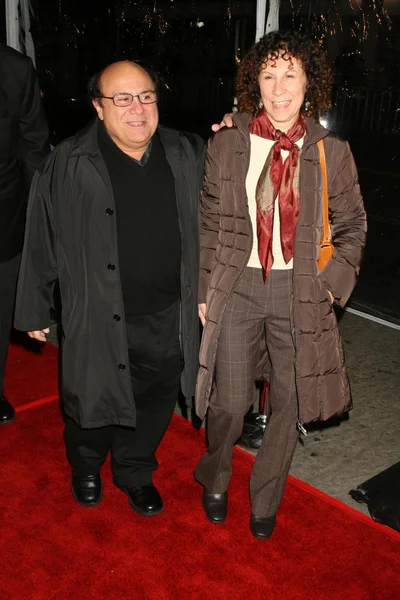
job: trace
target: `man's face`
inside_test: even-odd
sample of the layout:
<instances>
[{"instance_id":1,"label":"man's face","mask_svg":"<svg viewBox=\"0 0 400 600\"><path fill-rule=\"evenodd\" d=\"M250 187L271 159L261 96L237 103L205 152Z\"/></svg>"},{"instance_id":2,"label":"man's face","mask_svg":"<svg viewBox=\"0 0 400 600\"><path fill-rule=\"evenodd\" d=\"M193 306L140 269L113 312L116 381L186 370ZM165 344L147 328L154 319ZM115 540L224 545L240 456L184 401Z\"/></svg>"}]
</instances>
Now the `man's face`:
<instances>
[{"instance_id":1,"label":"man's face","mask_svg":"<svg viewBox=\"0 0 400 600\"><path fill-rule=\"evenodd\" d=\"M126 107L115 106L112 99L94 99L93 104L99 117L103 122L108 133L120 149L126 153L140 159L147 147L158 126L158 112L157 103L149 104L142 104L136 96L131 105ZM155 89L154 84L149 76L140 66L127 62L118 62L107 68L101 76L100 87L102 95L111 97L123 93L128 93L134 96L143 92Z\"/></svg>"}]
</instances>

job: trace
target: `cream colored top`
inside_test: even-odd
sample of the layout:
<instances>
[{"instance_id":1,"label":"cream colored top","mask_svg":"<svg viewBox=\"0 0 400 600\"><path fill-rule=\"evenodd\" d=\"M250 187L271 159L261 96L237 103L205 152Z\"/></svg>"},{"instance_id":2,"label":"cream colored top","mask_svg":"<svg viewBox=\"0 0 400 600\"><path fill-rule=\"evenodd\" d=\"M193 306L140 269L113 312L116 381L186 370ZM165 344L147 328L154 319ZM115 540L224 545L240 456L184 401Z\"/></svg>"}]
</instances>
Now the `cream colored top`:
<instances>
[{"instance_id":1,"label":"cream colored top","mask_svg":"<svg viewBox=\"0 0 400 600\"><path fill-rule=\"evenodd\" d=\"M256 185L274 141L262 138L250 133L250 163L248 173L246 179L246 189L248 200L248 206L253 232L253 248L247 266L255 268L261 268L258 252L257 223ZM272 249L274 261L271 269L293 269L293 259L286 264L282 253L280 233L280 222L278 206L276 198L275 205L274 220L272 242ZM299 148L303 146L304 138L300 138L296 143ZM282 159L285 160L289 153L282 149Z\"/></svg>"}]
</instances>

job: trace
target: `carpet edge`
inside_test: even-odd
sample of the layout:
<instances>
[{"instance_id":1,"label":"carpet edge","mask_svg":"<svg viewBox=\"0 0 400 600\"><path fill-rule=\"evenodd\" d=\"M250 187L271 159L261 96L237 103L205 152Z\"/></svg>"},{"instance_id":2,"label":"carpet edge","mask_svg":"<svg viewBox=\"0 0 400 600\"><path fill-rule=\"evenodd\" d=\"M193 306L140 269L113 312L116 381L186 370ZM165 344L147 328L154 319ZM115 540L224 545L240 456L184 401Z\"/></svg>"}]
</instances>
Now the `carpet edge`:
<instances>
[{"instance_id":1,"label":"carpet edge","mask_svg":"<svg viewBox=\"0 0 400 600\"><path fill-rule=\"evenodd\" d=\"M339 500L322 491L308 483L301 480L289 474L288 479L295 485L301 488L306 492L319 498L327 503L337 507L337 508L362 521L383 533L393 538L397 541L400 541L400 533L386 526L376 522L371 518L352 507L345 504ZM180 415L174 414L172 417L184 422L184 424L190 427L205 437L205 430L201 429L197 430L190 422L188 419ZM254 456L241 447L235 446L234 448L234 452L239 452L243 454L251 460L254 461Z\"/></svg>"},{"instance_id":2,"label":"carpet edge","mask_svg":"<svg viewBox=\"0 0 400 600\"><path fill-rule=\"evenodd\" d=\"M307 492L334 506L363 521L367 524L379 530L400 542L400 534L397 531L375 521L369 516L362 513L356 509L346 504L313 486L289 474L289 479L293 484Z\"/></svg>"},{"instance_id":3,"label":"carpet edge","mask_svg":"<svg viewBox=\"0 0 400 600\"><path fill-rule=\"evenodd\" d=\"M59 394L55 394L50 396L39 399L25 404L21 406L16 407L15 410L16 413L24 412L24 411L44 405L59 399Z\"/></svg>"}]
</instances>

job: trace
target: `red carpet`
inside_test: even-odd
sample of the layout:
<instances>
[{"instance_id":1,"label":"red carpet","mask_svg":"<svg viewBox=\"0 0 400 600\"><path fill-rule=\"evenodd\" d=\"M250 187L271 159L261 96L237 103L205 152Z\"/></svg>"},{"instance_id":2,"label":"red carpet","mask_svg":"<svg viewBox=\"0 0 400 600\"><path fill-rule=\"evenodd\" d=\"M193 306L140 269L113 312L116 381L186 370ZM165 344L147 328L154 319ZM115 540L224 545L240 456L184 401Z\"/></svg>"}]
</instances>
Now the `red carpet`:
<instances>
[{"instance_id":1,"label":"red carpet","mask_svg":"<svg viewBox=\"0 0 400 600\"><path fill-rule=\"evenodd\" d=\"M5 387L4 394L14 407L18 410L30 403L42 399L50 398L55 399L57 395L58 383L58 350L53 344L40 344L26 337L26 342L29 350L20 345L10 344L5 376Z\"/></svg>"},{"instance_id":2,"label":"red carpet","mask_svg":"<svg viewBox=\"0 0 400 600\"><path fill-rule=\"evenodd\" d=\"M267 542L255 541L248 529L247 481L253 458L241 451L235 452L228 521L217 527L207 521L200 506L200 488L192 479L192 468L204 449L204 437L180 418L175 417L159 451L160 466L156 481L164 498L166 509L161 515L151 518L141 517L132 511L125 496L112 485L108 464L103 469L105 488L104 500L97 508L85 509L74 503L69 490L69 472L62 442L62 425L57 401L19 413L16 423L1 427L0 435L0 468L1 560L0 599L5 600L131 600L248 600L301 600L398 600L400 596L400 535L379 527L306 485L290 479L273 537ZM44 377L47 370L47 359L36 358Z\"/></svg>"}]
</instances>

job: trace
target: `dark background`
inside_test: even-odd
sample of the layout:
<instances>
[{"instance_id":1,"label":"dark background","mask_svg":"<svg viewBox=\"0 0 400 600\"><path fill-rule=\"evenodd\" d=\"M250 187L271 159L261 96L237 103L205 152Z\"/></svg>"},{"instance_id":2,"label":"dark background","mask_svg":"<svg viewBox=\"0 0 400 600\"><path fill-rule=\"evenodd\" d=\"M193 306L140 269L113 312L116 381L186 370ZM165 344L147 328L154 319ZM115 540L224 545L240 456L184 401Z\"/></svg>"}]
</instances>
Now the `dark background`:
<instances>
[{"instance_id":1,"label":"dark background","mask_svg":"<svg viewBox=\"0 0 400 600\"><path fill-rule=\"evenodd\" d=\"M32 32L36 51L38 71L54 144L73 133L93 117L86 99L86 82L91 75L113 61L123 58L141 61L156 70L161 79L160 118L164 124L198 132L206 139L211 132L210 126L232 108L236 67L239 60L254 41L256 21L256 0L33 0ZM280 28L301 28L323 44L336 71L333 107L327 116L327 127L349 140L358 165L369 221L368 243L360 281L352 297L352 306L400 324L400 251L397 241L400 237L400 161L399 157L400 119L400 0L281 0ZM0 9L4 12L4 6L0 0Z\"/></svg>"}]
</instances>

